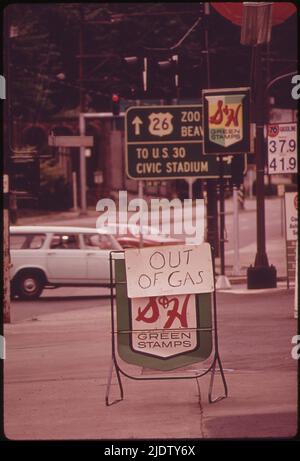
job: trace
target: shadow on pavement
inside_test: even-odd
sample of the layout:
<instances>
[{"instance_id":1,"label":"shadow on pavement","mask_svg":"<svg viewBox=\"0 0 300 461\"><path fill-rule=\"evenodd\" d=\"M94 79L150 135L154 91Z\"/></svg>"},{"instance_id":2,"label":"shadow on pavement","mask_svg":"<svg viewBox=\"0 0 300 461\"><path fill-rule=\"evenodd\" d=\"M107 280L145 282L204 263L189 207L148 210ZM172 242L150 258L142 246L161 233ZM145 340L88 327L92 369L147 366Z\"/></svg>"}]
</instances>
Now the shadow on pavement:
<instances>
[{"instance_id":1,"label":"shadow on pavement","mask_svg":"<svg viewBox=\"0 0 300 461\"><path fill-rule=\"evenodd\" d=\"M207 419L205 423L207 434L211 437L217 436L219 438L274 438L294 437L297 433L297 416L296 412L274 413L269 413L242 415L220 417L216 418L212 417Z\"/></svg>"}]
</instances>

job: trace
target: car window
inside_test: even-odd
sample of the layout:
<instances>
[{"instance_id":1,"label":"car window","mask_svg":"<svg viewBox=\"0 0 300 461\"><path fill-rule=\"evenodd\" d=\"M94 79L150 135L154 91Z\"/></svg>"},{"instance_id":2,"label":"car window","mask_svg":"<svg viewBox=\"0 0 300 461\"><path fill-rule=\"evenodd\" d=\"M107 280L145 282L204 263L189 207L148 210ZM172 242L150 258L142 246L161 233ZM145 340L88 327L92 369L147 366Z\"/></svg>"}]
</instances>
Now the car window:
<instances>
[{"instance_id":1,"label":"car window","mask_svg":"<svg viewBox=\"0 0 300 461\"><path fill-rule=\"evenodd\" d=\"M62 234L54 234L51 241L50 248L53 249L79 249L79 242L78 235L74 234L71 234L66 233Z\"/></svg>"},{"instance_id":2,"label":"car window","mask_svg":"<svg viewBox=\"0 0 300 461\"><path fill-rule=\"evenodd\" d=\"M83 238L85 247L91 249L97 249L108 250L119 249L119 248L115 243L111 236L106 234L100 234L96 233L98 234L83 234Z\"/></svg>"},{"instance_id":3,"label":"car window","mask_svg":"<svg viewBox=\"0 0 300 461\"><path fill-rule=\"evenodd\" d=\"M29 239L28 240L28 248L31 249L38 249L42 248L43 245L46 237L44 234L37 234L35 235L31 235Z\"/></svg>"},{"instance_id":4,"label":"car window","mask_svg":"<svg viewBox=\"0 0 300 461\"><path fill-rule=\"evenodd\" d=\"M10 237L10 248L13 249L40 249L43 245L46 237L45 234L12 234Z\"/></svg>"},{"instance_id":5,"label":"car window","mask_svg":"<svg viewBox=\"0 0 300 461\"><path fill-rule=\"evenodd\" d=\"M23 249L23 247L26 247L27 237L26 235L18 234L14 234L10 235L10 248L13 249Z\"/></svg>"}]
</instances>

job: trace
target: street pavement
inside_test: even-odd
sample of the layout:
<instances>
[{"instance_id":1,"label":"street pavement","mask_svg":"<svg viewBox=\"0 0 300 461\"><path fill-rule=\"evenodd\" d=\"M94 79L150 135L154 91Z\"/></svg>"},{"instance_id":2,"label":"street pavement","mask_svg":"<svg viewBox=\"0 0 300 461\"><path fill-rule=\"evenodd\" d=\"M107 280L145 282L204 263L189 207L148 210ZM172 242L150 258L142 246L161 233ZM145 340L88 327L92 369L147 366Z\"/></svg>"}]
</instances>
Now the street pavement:
<instances>
[{"instance_id":1,"label":"street pavement","mask_svg":"<svg viewBox=\"0 0 300 461\"><path fill-rule=\"evenodd\" d=\"M213 404L208 403L208 377L199 378L200 392L199 396L195 379L136 382L123 377L125 397L123 401L109 407L105 406L105 394L111 358L111 333L109 301L100 303L95 299L91 307L48 314L41 314L31 319L5 325L5 335L7 343L7 357L5 361L4 414L5 435L10 439L47 439L153 440L185 439L237 438L292 437L297 431L297 361L291 357L292 338L296 333L296 321L293 317L293 291L284 289L260 290L260 293L244 294L227 292L217 293L219 336L219 347L229 391L228 398ZM173 376L183 372L192 375L195 371L206 367L207 363L200 363L183 370L174 370ZM137 376L149 376L149 370L129 366L130 371ZM115 374L111 389L111 399L119 398ZM221 395L220 377L217 373L213 396Z\"/></svg>"},{"instance_id":2,"label":"street pavement","mask_svg":"<svg viewBox=\"0 0 300 461\"><path fill-rule=\"evenodd\" d=\"M243 276L231 289L217 291L219 347L229 391L228 398L213 404L208 404L209 375L199 379L200 393L195 379L146 381L139 382L122 377L125 395L123 401L109 407L105 406L105 395L111 360L111 332L109 299L95 289L85 298L88 289L77 289L70 294L67 288L44 292L43 297L22 314L19 313L26 303L16 302L13 307L15 311L11 324L5 325L7 355L4 366L4 423L6 436L11 439L87 439L127 441L141 440L186 440L195 440L231 438L273 438L292 437L297 431L297 361L291 356L293 336L297 334L297 322L294 318L294 289L286 289L286 282L279 282L277 289L247 290L245 282L245 271L248 264L253 263L255 255L255 203L249 201L239 217L245 235L241 235L240 256ZM285 277L285 242L281 233L280 202L276 199L266 200L266 214L267 250L270 262L276 266L279 275ZM171 372L174 377L186 372L191 378L209 365L211 360ZM49 222L79 225L78 221L86 223L87 218L67 215L60 216ZM149 377L150 370L122 364L124 368L141 377ZM227 243L226 268L229 274L233 264L232 241ZM226 226L230 236L232 222L231 201L227 201ZM118 398L117 376L113 375L111 399ZM215 379L214 395L219 396L222 392L219 372ZM45 305L45 310L38 308L40 302ZM88 219L95 219L91 211Z\"/></svg>"},{"instance_id":3,"label":"street pavement","mask_svg":"<svg viewBox=\"0 0 300 461\"><path fill-rule=\"evenodd\" d=\"M226 239L225 248L225 274L232 283L246 283L246 278L247 268L254 263L256 251L256 199L246 199L244 205L244 209L239 211L239 249L238 253L239 261L239 269L236 274L233 269L237 261L235 257L234 246L236 238L233 231L233 206L232 199L227 199L225 205L225 235ZM266 250L269 260L269 264L273 264L276 267L278 280L286 280L286 252L284 236L282 199L278 197L267 197L265 201ZM89 209L86 216L81 216L79 212L70 211L70 212L53 213L32 217L26 217L18 219L18 225L53 225L72 226L95 227L97 219L99 215L95 210ZM216 272L220 274L220 257L216 258Z\"/></svg>"}]
</instances>

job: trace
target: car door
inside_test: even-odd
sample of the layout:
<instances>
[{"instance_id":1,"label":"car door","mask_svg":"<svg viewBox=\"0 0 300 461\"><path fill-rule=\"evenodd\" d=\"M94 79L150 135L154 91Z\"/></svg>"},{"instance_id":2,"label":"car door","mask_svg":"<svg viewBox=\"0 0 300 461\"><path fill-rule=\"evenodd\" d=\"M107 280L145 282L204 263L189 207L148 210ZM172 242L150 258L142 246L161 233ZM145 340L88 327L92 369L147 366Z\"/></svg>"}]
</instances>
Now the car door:
<instances>
[{"instance_id":1,"label":"car door","mask_svg":"<svg viewBox=\"0 0 300 461\"><path fill-rule=\"evenodd\" d=\"M121 248L113 238L113 237L107 234L102 234L96 233L94 234L88 233L86 234L82 234L84 248L86 249L87 259L87 274L88 282L92 284L110 284L109 256L111 251Z\"/></svg>"},{"instance_id":2,"label":"car door","mask_svg":"<svg viewBox=\"0 0 300 461\"><path fill-rule=\"evenodd\" d=\"M46 237L46 233L15 233L11 232L10 237L10 246L11 266L10 270L12 278L19 270L26 268L38 268L45 271L46 255L44 248L44 244Z\"/></svg>"},{"instance_id":3,"label":"car door","mask_svg":"<svg viewBox=\"0 0 300 461\"><path fill-rule=\"evenodd\" d=\"M47 251L47 268L49 281L53 283L66 283L70 284L75 283L85 283L87 276L87 265L86 252L80 248L79 239L79 235L71 232L65 232L63 233L56 233L52 235L49 247Z\"/></svg>"}]
</instances>

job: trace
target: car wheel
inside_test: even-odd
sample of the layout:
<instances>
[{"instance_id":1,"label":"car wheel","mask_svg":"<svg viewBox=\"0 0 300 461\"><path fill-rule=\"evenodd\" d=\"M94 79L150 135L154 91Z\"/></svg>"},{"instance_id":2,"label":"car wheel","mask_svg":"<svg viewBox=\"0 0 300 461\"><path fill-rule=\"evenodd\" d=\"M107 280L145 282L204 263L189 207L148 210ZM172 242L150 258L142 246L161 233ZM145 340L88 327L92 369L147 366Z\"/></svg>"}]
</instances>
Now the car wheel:
<instances>
[{"instance_id":1,"label":"car wheel","mask_svg":"<svg viewBox=\"0 0 300 461\"><path fill-rule=\"evenodd\" d=\"M17 278L16 283L16 292L21 299L28 300L36 299L40 296L42 292L44 287L44 283L43 276L37 272L25 272L20 274Z\"/></svg>"}]
</instances>

